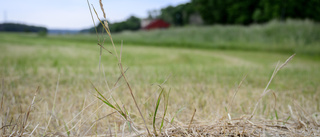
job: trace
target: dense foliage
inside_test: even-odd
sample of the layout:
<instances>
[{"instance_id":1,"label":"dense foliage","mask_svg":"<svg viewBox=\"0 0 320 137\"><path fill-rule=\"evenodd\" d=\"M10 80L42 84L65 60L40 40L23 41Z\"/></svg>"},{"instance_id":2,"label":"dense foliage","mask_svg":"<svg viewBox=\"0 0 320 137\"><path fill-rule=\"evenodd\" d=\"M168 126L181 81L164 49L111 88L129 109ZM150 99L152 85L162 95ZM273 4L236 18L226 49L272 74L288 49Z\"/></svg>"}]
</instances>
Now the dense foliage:
<instances>
[{"instance_id":1,"label":"dense foliage","mask_svg":"<svg viewBox=\"0 0 320 137\"><path fill-rule=\"evenodd\" d=\"M273 19L284 19L291 18L300 19L304 19L308 18L316 21L320 21L320 0L240 0L242 1L236 0L192 0L192 4L196 10L200 13L203 19L209 24L219 23L220 24L246 24L255 23L266 22Z\"/></svg>"},{"instance_id":2,"label":"dense foliage","mask_svg":"<svg viewBox=\"0 0 320 137\"><path fill-rule=\"evenodd\" d=\"M160 10L161 11L159 17L160 18L173 25L177 26L181 26L185 25L189 23L189 16L193 13L195 13L195 9L193 4L192 6L192 3L187 3L185 4L181 4L175 7L171 6L169 6Z\"/></svg>"},{"instance_id":3,"label":"dense foliage","mask_svg":"<svg viewBox=\"0 0 320 137\"><path fill-rule=\"evenodd\" d=\"M310 19L316 21L320 21L320 4L319 0L257 0L197 0L193 0L189 3L183 4L176 6L169 6L161 9L159 17L172 24L176 26L180 26L185 25L190 23L189 20L190 15L195 13L199 13L206 24L243 24L260 23L267 22L271 20L276 19L284 20L289 18L294 19Z\"/></svg>"}]
</instances>

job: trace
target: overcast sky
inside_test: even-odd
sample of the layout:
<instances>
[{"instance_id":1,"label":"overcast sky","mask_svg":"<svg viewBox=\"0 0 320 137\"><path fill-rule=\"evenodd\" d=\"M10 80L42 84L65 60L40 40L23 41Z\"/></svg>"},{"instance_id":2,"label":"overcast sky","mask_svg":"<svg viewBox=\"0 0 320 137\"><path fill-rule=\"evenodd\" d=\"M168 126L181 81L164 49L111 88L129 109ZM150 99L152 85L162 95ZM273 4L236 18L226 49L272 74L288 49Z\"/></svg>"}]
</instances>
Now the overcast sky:
<instances>
[{"instance_id":1,"label":"overcast sky","mask_svg":"<svg viewBox=\"0 0 320 137\"><path fill-rule=\"evenodd\" d=\"M86 0L0 0L0 23L8 22L21 23L32 25L37 25L46 27L49 29L82 29L87 28L93 26L88 6ZM188 2L191 0L102 0L107 15L107 19L111 22L115 22L122 21L126 19L131 15L143 18L147 17L147 12L151 10L158 9L171 5L175 6L176 5ZM90 3L94 5L96 9L99 13L100 17L102 17L101 11L99 5L99 0L89 0Z\"/></svg>"}]
</instances>

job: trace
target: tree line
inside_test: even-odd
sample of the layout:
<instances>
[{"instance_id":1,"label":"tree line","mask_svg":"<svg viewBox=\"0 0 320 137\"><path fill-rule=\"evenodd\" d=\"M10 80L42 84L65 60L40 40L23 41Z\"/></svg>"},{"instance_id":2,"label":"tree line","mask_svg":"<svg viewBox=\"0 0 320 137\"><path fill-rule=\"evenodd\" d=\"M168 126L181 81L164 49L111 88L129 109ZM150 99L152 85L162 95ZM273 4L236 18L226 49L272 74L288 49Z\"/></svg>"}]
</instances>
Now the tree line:
<instances>
[{"instance_id":1,"label":"tree line","mask_svg":"<svg viewBox=\"0 0 320 137\"><path fill-rule=\"evenodd\" d=\"M320 0L192 0L191 2L173 7L174 6L169 6L165 8L161 9L159 17L163 19L168 22L177 26L181 26L189 24L189 19L190 15L197 13L201 16L205 24L241 24L245 25L255 23L262 23L267 22L274 19L283 20L290 18L293 19L310 19L316 21L320 21Z\"/></svg>"},{"instance_id":2,"label":"tree line","mask_svg":"<svg viewBox=\"0 0 320 137\"><path fill-rule=\"evenodd\" d=\"M195 10L195 11L199 12L207 24L213 24L217 23L222 24L241 24L262 23L274 19L284 20L288 18L297 19L310 19L316 21L320 21L320 0L209 0L192 0L191 4Z\"/></svg>"},{"instance_id":3,"label":"tree line","mask_svg":"<svg viewBox=\"0 0 320 137\"><path fill-rule=\"evenodd\" d=\"M0 24L0 31L13 32L35 32L42 33L46 34L48 30L45 27L31 26L23 24L9 23L2 23L4 24Z\"/></svg>"},{"instance_id":4,"label":"tree line","mask_svg":"<svg viewBox=\"0 0 320 137\"><path fill-rule=\"evenodd\" d=\"M275 19L279 20L294 19L310 19L314 21L320 21L320 0L192 0L187 3L174 6L168 6L159 10L153 10L148 12L148 19L152 19L159 18L169 23L173 26L182 26L191 24L190 19L191 15L196 15L200 16L203 21L203 23L208 25L213 24L237 24L246 25L254 23L262 23L270 21ZM141 19L135 16L131 16L126 20L121 22L113 23L109 24L111 32L119 32L125 30L140 30ZM89 28L91 29L84 30L81 32L95 32L95 28ZM96 27L100 30L103 28L101 24Z\"/></svg>"}]
</instances>

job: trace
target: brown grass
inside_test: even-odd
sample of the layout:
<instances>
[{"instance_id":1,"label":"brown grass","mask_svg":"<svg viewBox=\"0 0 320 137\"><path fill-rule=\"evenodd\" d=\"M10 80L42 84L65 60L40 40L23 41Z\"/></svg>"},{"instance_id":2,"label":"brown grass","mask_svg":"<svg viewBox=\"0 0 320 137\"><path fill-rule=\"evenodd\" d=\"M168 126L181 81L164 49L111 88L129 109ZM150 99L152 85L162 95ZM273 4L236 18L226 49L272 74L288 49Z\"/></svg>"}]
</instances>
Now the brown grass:
<instances>
[{"instance_id":1,"label":"brown grass","mask_svg":"<svg viewBox=\"0 0 320 137\"><path fill-rule=\"evenodd\" d=\"M316 136L320 135L319 119L314 112L312 107L305 108L298 103L303 101L307 104L316 104L304 97L293 99L293 104L286 106L280 104L287 104L290 97L286 97L290 92L279 93L269 89L269 85L276 75L278 71L282 68L291 60L293 56L276 68L269 81L264 89L258 89L246 86L246 75L236 86L235 90L218 85L203 83L194 83L189 79L178 79L186 80L185 84L178 84L167 86L163 84L169 79L165 78L164 83L151 87L147 87L136 82L135 79L149 79L157 76L152 69L143 70L132 69L134 75L127 75L122 63L122 44L119 57L106 22L105 27L114 49L112 56L117 58L107 66L118 67L116 70L102 67L103 60L99 61L99 69L86 69L93 74L89 76L83 76L71 70L69 75L65 72L58 72L52 69L39 68L40 76L23 78L27 81L21 81L22 78L7 67L8 75L2 79L1 87L0 122L0 136L153 136L157 135L162 136ZM102 49L108 50L104 45L105 36L97 35L101 58ZM118 109L111 108L96 97L101 97L102 100L107 100ZM31 74L32 70L26 69L24 73ZM104 9L100 0L100 5L105 18ZM93 81L94 89L89 83L88 79ZM44 87L36 90L36 94L33 94L37 86ZM70 86L67 81L72 81L74 86ZM162 90L168 91L167 94L161 94ZM181 91L179 92L170 92L170 97L168 101L169 91ZM210 91L217 91L214 96ZM148 77L144 74L154 74ZM95 88L101 95L97 95ZM263 109L267 103L265 111ZM96 78L97 74L100 78Z\"/></svg>"}]
</instances>

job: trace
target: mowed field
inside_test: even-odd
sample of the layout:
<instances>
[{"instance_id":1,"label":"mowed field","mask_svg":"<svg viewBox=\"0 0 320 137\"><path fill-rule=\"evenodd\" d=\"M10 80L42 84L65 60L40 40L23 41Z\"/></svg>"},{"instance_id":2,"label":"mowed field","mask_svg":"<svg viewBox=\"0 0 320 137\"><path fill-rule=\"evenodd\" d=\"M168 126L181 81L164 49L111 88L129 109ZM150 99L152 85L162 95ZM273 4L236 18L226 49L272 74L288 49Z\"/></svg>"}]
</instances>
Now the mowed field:
<instances>
[{"instance_id":1,"label":"mowed field","mask_svg":"<svg viewBox=\"0 0 320 137\"><path fill-rule=\"evenodd\" d=\"M120 41L123 36L122 56L121 60L134 95L145 119L148 127L152 130L152 122L158 96L161 91L159 87L170 93L168 109L164 129L180 125L188 125L196 108L192 124L208 124L229 118L234 119L250 115L263 92L278 62L282 63L295 52L295 57L283 68L279 71L269 86L270 91L260 100L253 121L265 121L277 123L281 121L284 125L301 121L310 128L310 123L314 122L319 123L320 101L320 50L319 39L320 31L311 28L318 25L304 22L290 23L296 25L295 30L301 33L301 37L294 38L297 34L286 33L280 41L271 35L280 35L276 32L268 32L269 37L259 33L265 33L264 29L271 25L246 27L236 26L210 26L199 28L199 32L194 27L144 32L125 32L114 35L115 43L119 55L120 53ZM113 135L130 132L131 130L123 119L111 108L104 104L96 98L97 93L91 83L108 98L113 98L122 108L126 108L132 120L139 129L144 131L144 124L134 104L126 83L121 76L116 58L110 41L107 37L104 45L112 54L103 49L100 70L99 61L100 48L97 44L97 39L95 35L50 35L42 37L35 34L17 33L0 33L0 67L1 89L1 106L0 114L1 134L6 135L16 132L23 132L27 135L68 135L72 136L83 135L103 135L112 131ZM164 105L160 104L157 123L158 128L164 112ZM35 98L33 106L28 110L38 87L40 87ZM193 37L183 32L188 32L198 37ZM204 33L210 28L212 34ZM221 35L215 33L214 30L220 30ZM26 120L26 112L31 112ZM298 31L299 26L306 27ZM291 26L289 22L283 26ZM201 36L206 37L201 42ZM235 36L233 31L240 34ZM177 33L175 38L173 32ZM310 39L309 35L315 37ZM237 91L236 97L232 99Z\"/></svg>"}]
</instances>

